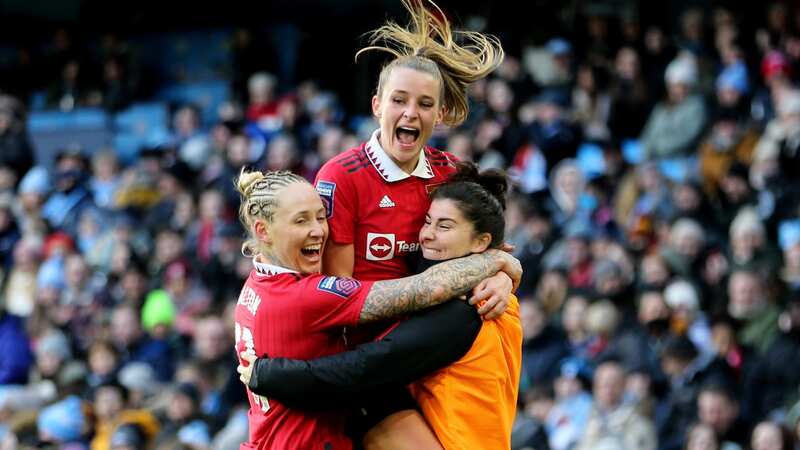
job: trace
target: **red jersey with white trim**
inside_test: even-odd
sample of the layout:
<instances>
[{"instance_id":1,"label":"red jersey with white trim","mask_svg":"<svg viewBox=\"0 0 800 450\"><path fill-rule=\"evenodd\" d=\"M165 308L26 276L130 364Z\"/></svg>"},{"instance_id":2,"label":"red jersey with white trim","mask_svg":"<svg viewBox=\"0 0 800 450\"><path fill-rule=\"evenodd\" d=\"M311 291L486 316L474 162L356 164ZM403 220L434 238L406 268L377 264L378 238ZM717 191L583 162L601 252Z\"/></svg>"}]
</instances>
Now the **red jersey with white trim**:
<instances>
[{"instance_id":1,"label":"red jersey with white trim","mask_svg":"<svg viewBox=\"0 0 800 450\"><path fill-rule=\"evenodd\" d=\"M320 274L304 275L281 267L255 262L256 270L252 271L242 290L235 309L235 330L237 355L244 350L262 356L308 359L339 353L346 350L343 327L356 325L365 299L372 285L371 281L362 283L349 278L326 276ZM249 441L240 445L240 449L269 449L352 450L352 442L344 433L346 415L342 411L326 412L308 412L289 409L277 401L254 394L248 390L249 408Z\"/></svg>"},{"instance_id":2,"label":"red jersey with white trim","mask_svg":"<svg viewBox=\"0 0 800 450\"><path fill-rule=\"evenodd\" d=\"M430 194L436 186L444 183L455 170L456 157L428 146L423 149L416 169L410 175L401 170L381 148L376 131L370 140L359 147L346 151L327 162L317 174L315 185L328 211L329 239L338 244L353 244L355 256L353 276L357 279L370 280L380 280L400 278L410 274L404 256L419 249L418 235L430 202Z\"/></svg>"}]
</instances>

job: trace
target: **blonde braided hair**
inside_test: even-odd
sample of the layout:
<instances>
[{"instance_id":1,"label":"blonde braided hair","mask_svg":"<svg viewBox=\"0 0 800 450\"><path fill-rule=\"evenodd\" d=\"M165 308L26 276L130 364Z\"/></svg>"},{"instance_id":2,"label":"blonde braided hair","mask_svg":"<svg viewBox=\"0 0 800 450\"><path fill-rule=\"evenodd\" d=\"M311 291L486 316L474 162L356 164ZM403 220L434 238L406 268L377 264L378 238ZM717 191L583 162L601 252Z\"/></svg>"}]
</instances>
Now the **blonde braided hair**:
<instances>
[{"instance_id":1,"label":"blonde braided hair","mask_svg":"<svg viewBox=\"0 0 800 450\"><path fill-rule=\"evenodd\" d=\"M265 219L269 224L273 222L278 200L277 195L283 188L295 183L303 183L310 184L306 179L289 171L272 171L264 173L257 171L246 172L243 168L235 182L235 186L241 197L239 212L240 221L248 231L249 238L242 244L242 253L246 256L253 256L258 253L261 246L258 240L253 235L253 225L257 219Z\"/></svg>"}]
</instances>

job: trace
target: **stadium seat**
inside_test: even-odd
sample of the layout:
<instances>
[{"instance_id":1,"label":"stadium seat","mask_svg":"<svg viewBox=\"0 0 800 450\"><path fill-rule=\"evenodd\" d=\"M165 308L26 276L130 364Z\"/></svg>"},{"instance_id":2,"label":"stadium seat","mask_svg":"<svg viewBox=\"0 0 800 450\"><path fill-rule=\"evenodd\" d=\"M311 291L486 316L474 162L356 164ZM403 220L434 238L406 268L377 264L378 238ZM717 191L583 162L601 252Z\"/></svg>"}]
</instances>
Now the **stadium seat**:
<instances>
[{"instance_id":1,"label":"stadium seat","mask_svg":"<svg viewBox=\"0 0 800 450\"><path fill-rule=\"evenodd\" d=\"M176 84L168 87L159 92L157 97L164 101L177 104L192 104L200 108L202 120L205 125L209 125L213 123L217 116L217 108L225 101L229 98L230 90L227 82L221 81L207 81L194 83Z\"/></svg>"},{"instance_id":2,"label":"stadium seat","mask_svg":"<svg viewBox=\"0 0 800 450\"><path fill-rule=\"evenodd\" d=\"M29 114L27 123L30 137L39 161L47 167L52 167L54 156L61 149L69 145L80 146L88 155L112 143L111 118L104 110L95 108L81 108L70 112L54 111L34 111Z\"/></svg>"}]
</instances>

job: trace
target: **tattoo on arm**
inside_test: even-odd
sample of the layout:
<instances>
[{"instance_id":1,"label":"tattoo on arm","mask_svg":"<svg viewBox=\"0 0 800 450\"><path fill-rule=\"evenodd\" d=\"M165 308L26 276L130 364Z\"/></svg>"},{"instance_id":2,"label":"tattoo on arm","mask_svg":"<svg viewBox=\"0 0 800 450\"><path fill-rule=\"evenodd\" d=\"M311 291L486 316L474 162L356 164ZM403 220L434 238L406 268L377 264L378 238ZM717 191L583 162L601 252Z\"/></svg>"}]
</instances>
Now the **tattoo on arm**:
<instances>
[{"instance_id":1,"label":"tattoo on arm","mask_svg":"<svg viewBox=\"0 0 800 450\"><path fill-rule=\"evenodd\" d=\"M400 279L381 281L374 283L363 305L359 319L360 323L382 320L417 311L440 303L467 292L484 279L495 274L499 269L498 259L486 253L482 253L444 262L428 269L420 274Z\"/></svg>"}]
</instances>

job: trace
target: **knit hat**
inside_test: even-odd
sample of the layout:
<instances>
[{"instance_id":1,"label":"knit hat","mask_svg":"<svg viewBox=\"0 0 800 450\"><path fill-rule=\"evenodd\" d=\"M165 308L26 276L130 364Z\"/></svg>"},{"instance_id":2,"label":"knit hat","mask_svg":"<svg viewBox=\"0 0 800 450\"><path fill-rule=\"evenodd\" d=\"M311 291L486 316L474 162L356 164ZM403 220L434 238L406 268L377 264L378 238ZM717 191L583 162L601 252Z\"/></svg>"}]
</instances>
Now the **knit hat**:
<instances>
[{"instance_id":1,"label":"knit hat","mask_svg":"<svg viewBox=\"0 0 800 450\"><path fill-rule=\"evenodd\" d=\"M789 75L791 72L791 67L786 57L780 51L772 51L767 53L763 59L761 65L761 73L764 79L768 79L776 75Z\"/></svg>"},{"instance_id":2,"label":"knit hat","mask_svg":"<svg viewBox=\"0 0 800 450\"><path fill-rule=\"evenodd\" d=\"M110 447L112 448L120 446L126 447L141 448L145 447L146 442L146 438L145 434L139 426L135 424L127 423L119 426L111 436L110 443Z\"/></svg>"},{"instance_id":3,"label":"knit hat","mask_svg":"<svg viewBox=\"0 0 800 450\"><path fill-rule=\"evenodd\" d=\"M64 361L71 359L72 354L69 342L62 332L58 331L50 331L36 343L35 350L37 354L47 354L55 356Z\"/></svg>"},{"instance_id":4,"label":"knit hat","mask_svg":"<svg viewBox=\"0 0 800 450\"><path fill-rule=\"evenodd\" d=\"M749 83L747 69L744 63L738 62L737 63L727 66L723 69L717 78L716 83L716 87L718 90L727 89L735 90L741 94L746 94L749 90Z\"/></svg>"},{"instance_id":5,"label":"knit hat","mask_svg":"<svg viewBox=\"0 0 800 450\"><path fill-rule=\"evenodd\" d=\"M77 396L70 396L61 401L42 409L37 419L37 426L40 432L52 440L63 443L79 439L83 435L84 417L81 401Z\"/></svg>"},{"instance_id":6,"label":"knit hat","mask_svg":"<svg viewBox=\"0 0 800 450\"><path fill-rule=\"evenodd\" d=\"M173 324L176 316L176 309L168 293L161 289L152 291L148 294L143 305L141 313L142 326L146 331L151 332L155 326L161 324L169 326Z\"/></svg>"},{"instance_id":7,"label":"knit hat","mask_svg":"<svg viewBox=\"0 0 800 450\"><path fill-rule=\"evenodd\" d=\"M43 166L33 166L22 178L18 187L18 191L20 194L33 193L44 195L48 193L51 188L47 171Z\"/></svg>"},{"instance_id":8,"label":"knit hat","mask_svg":"<svg viewBox=\"0 0 800 450\"><path fill-rule=\"evenodd\" d=\"M668 84L679 84L693 85L697 82L698 76L696 63L693 58L686 56L679 56L669 63L665 72L665 79Z\"/></svg>"},{"instance_id":9,"label":"knit hat","mask_svg":"<svg viewBox=\"0 0 800 450\"><path fill-rule=\"evenodd\" d=\"M57 290L62 290L66 285L66 281L63 260L60 258L52 258L47 260L41 265L37 274L37 287L41 289L51 288Z\"/></svg>"},{"instance_id":10,"label":"knit hat","mask_svg":"<svg viewBox=\"0 0 800 450\"><path fill-rule=\"evenodd\" d=\"M548 52L555 56L560 56L570 54L572 50L571 44L566 39L556 37L549 40L546 44L546 48Z\"/></svg>"},{"instance_id":11,"label":"knit hat","mask_svg":"<svg viewBox=\"0 0 800 450\"><path fill-rule=\"evenodd\" d=\"M697 292L692 284L684 280L676 280L668 285L664 291L664 299L666 304L673 309L684 308L688 310L695 311L699 310L699 301Z\"/></svg>"},{"instance_id":12,"label":"knit hat","mask_svg":"<svg viewBox=\"0 0 800 450\"><path fill-rule=\"evenodd\" d=\"M199 420L195 420L182 427L178 430L177 436L180 443L192 446L203 448L209 447L211 443L211 439L208 427L205 423Z\"/></svg>"},{"instance_id":13,"label":"knit hat","mask_svg":"<svg viewBox=\"0 0 800 450\"><path fill-rule=\"evenodd\" d=\"M120 384L130 391L136 391L144 393L146 395L155 394L160 388L154 369L149 364L142 362L129 362L123 366L119 372L118 377Z\"/></svg>"},{"instance_id":14,"label":"knit hat","mask_svg":"<svg viewBox=\"0 0 800 450\"><path fill-rule=\"evenodd\" d=\"M793 219L795 220L784 221L780 223L778 230L779 243L782 250L786 250L800 243L800 219Z\"/></svg>"}]
</instances>

